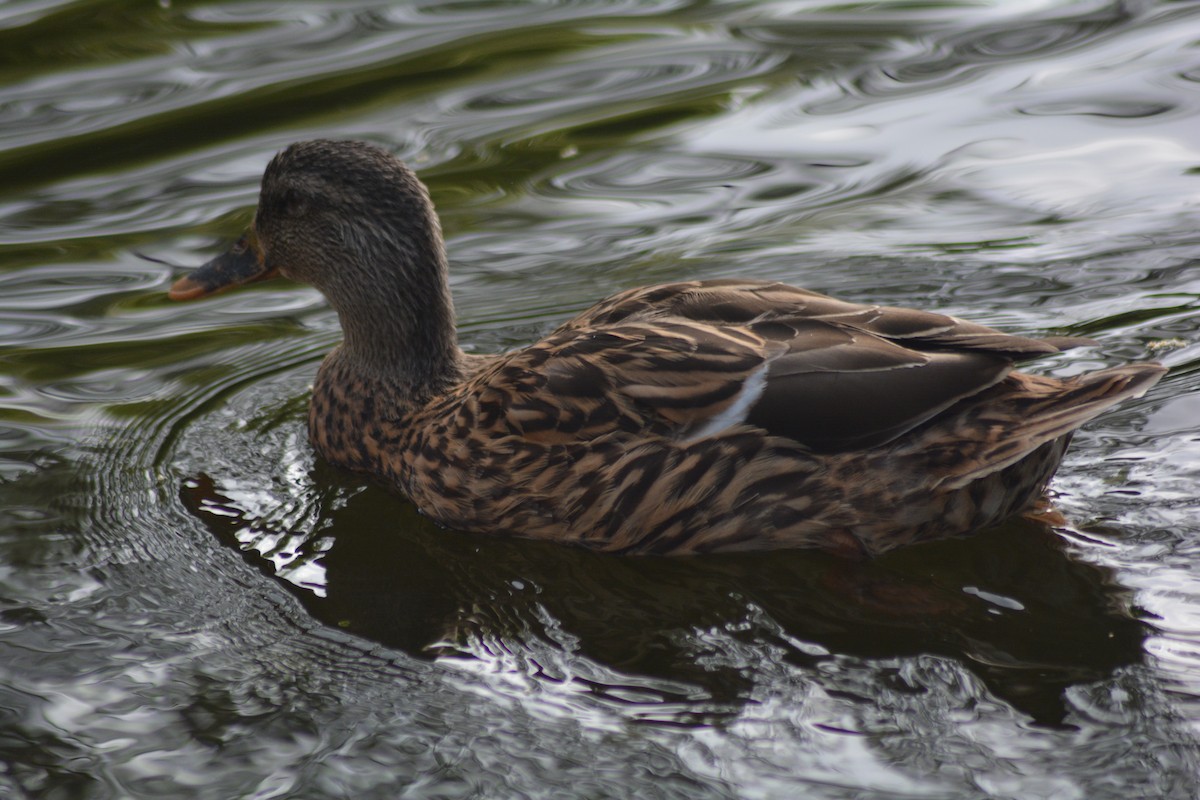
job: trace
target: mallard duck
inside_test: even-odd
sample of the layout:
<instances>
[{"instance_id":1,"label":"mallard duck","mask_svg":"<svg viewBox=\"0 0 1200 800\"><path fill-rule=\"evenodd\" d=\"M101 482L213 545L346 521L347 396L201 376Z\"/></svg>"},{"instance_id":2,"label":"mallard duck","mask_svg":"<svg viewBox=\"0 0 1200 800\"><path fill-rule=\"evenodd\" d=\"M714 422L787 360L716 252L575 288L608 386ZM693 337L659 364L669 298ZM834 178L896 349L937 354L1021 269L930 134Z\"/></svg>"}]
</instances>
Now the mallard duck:
<instances>
[{"instance_id":1,"label":"mallard duck","mask_svg":"<svg viewBox=\"0 0 1200 800\"><path fill-rule=\"evenodd\" d=\"M320 289L338 315L345 338L323 361L316 376L307 423L313 447L329 463L374 476L448 529L568 542L618 554L670 554L813 547L860 558L926 540L962 535L1030 509L1039 501L1076 428L1125 398L1140 396L1166 372L1156 363L1129 364L1063 380L1014 372L1014 361L1056 352L1076 342L1021 337L934 312L849 302L775 282L737 279L689 281L631 289L601 301L534 344L494 356L467 355L458 347L442 232L427 190L410 169L387 152L363 142L319 140L292 144L269 161L252 229L233 248L174 283L169 296L187 300L278 273Z\"/></svg>"}]
</instances>

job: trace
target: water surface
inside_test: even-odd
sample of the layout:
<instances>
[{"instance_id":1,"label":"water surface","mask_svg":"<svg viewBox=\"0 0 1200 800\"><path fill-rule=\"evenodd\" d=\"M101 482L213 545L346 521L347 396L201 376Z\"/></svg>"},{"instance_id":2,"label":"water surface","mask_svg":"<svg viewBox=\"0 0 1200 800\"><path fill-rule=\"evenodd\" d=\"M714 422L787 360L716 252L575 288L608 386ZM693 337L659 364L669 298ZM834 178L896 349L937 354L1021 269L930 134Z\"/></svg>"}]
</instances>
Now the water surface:
<instances>
[{"instance_id":1,"label":"water surface","mask_svg":"<svg viewBox=\"0 0 1200 800\"><path fill-rule=\"evenodd\" d=\"M998 2L874 3L604 0L525 2L21 2L0 6L0 795L45 798L172 797L1186 798L1200 796L1200 270L1200 12L1191 2ZM435 529L402 500L314 460L303 428L308 389L320 357L339 339L336 318L311 288L273 282L186 306L168 303L164 291L181 271L135 254L196 265L245 228L266 160L288 142L316 136L365 138L400 153L430 185L448 238L463 346L483 353L522 345L609 292L653 281L726 276L774 278L859 300L930 307L1022 333L1087 335L1100 343L1032 366L1058 376L1149 357L1173 367L1159 387L1083 429L1053 487L1066 527L1019 520L971 539L913 548L862 566L804 553L673 560L612 558L529 542L491 540Z\"/></svg>"}]
</instances>

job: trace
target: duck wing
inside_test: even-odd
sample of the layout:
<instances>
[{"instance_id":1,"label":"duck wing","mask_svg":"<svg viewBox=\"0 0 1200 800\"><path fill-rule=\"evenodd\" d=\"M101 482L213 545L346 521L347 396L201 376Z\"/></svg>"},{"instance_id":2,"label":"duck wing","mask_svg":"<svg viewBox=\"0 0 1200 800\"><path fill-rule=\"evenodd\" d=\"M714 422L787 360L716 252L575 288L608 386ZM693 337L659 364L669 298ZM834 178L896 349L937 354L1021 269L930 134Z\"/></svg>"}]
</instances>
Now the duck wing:
<instances>
[{"instance_id":1,"label":"duck wing","mask_svg":"<svg viewBox=\"0 0 1200 800\"><path fill-rule=\"evenodd\" d=\"M854 303L778 282L732 279L672 283L629 290L605 299L558 329L599 328L627 321L678 318L724 325L734 325L777 320L816 319L857 329L919 349L944 348L999 353L1018 359L1054 353L1070 347L1095 343L1087 339L1063 337L1037 339L1010 334L948 315L908 308Z\"/></svg>"},{"instance_id":2,"label":"duck wing","mask_svg":"<svg viewBox=\"0 0 1200 800\"><path fill-rule=\"evenodd\" d=\"M780 284L744 281L706 281L637 289L606 300L558 329L546 340L507 359L531 376L513 399L508 420L524 435L547 440L590 438L616 430L667 436L688 442L746 424L827 453L878 446L898 437L959 402L996 384L1008 374L1015 358L1057 351L1056 345L1011 335L943 315L906 309L853 304Z\"/></svg>"}]
</instances>

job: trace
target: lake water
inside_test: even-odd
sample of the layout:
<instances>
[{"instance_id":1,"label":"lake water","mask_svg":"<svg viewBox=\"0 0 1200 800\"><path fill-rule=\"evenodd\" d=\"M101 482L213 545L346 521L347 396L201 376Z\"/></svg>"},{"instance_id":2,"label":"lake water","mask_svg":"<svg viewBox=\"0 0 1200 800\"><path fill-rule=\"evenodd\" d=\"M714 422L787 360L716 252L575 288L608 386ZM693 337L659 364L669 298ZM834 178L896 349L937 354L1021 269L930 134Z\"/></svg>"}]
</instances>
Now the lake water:
<instances>
[{"instance_id":1,"label":"lake water","mask_svg":"<svg viewBox=\"0 0 1200 800\"><path fill-rule=\"evenodd\" d=\"M0 796L20 798L1055 798L1193 798L1200 789L1200 4L1030 0L874 3L605 0L296 3L100 0L13 0L0 6ZM164 296L178 269L136 255L195 266L245 228L266 160L289 141L319 136L368 139L400 153L430 185L448 238L463 346L484 353L526 344L601 296L640 283L723 276L773 278L857 300L935 308L1020 333L1089 335L1100 344L1032 365L1058 376L1149 357L1173 367L1156 389L1084 428L1053 486L1066 527L1019 520L970 539L913 548L862 566L804 553L671 560L614 558L521 541L496 541L435 529L402 500L314 460L303 428L308 389L320 357L339 339L335 316L313 290L281 281L182 306Z\"/></svg>"}]
</instances>

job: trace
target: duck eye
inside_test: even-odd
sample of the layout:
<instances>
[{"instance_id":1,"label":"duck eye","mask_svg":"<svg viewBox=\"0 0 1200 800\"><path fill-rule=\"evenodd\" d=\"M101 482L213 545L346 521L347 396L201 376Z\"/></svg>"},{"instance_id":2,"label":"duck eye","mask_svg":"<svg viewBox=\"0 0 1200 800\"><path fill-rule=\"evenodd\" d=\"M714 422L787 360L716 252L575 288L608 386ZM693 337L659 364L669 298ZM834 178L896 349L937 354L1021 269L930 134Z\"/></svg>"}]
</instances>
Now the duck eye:
<instances>
[{"instance_id":1,"label":"duck eye","mask_svg":"<svg viewBox=\"0 0 1200 800\"><path fill-rule=\"evenodd\" d=\"M296 217L303 216L308 210L309 205L307 197L299 192L292 190L288 190L284 195L280 204L280 209L286 217Z\"/></svg>"}]
</instances>

